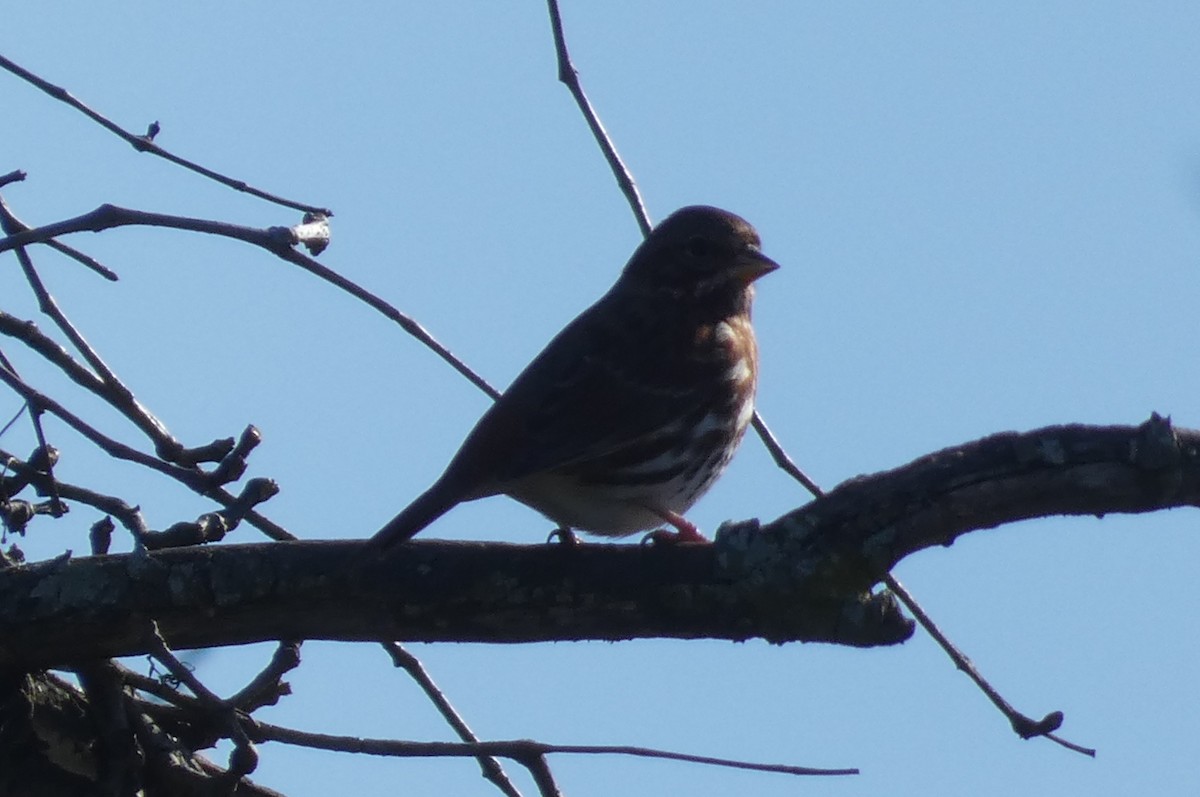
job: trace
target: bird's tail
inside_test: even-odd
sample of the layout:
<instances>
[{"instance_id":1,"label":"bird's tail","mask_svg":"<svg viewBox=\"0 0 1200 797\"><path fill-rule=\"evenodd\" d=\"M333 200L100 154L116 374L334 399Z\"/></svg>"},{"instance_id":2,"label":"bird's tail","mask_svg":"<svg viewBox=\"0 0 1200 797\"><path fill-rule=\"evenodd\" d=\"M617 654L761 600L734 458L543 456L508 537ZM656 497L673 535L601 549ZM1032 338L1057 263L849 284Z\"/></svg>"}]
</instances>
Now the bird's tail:
<instances>
[{"instance_id":1,"label":"bird's tail","mask_svg":"<svg viewBox=\"0 0 1200 797\"><path fill-rule=\"evenodd\" d=\"M462 500L451 490L439 481L415 499L409 505L386 524L368 541L369 548L381 554L385 552L395 545L410 539Z\"/></svg>"}]
</instances>

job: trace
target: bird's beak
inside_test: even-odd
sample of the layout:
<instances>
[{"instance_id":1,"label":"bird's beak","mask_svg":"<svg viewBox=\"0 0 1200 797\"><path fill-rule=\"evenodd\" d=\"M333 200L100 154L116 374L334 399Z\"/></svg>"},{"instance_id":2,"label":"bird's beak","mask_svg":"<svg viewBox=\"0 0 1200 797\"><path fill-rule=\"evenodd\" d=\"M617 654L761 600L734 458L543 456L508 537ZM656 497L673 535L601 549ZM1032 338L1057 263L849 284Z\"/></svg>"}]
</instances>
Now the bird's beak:
<instances>
[{"instance_id":1,"label":"bird's beak","mask_svg":"<svg viewBox=\"0 0 1200 797\"><path fill-rule=\"evenodd\" d=\"M743 253L734 269L735 277L744 284L748 285L763 276L779 268L779 264L756 250L752 249Z\"/></svg>"}]
</instances>

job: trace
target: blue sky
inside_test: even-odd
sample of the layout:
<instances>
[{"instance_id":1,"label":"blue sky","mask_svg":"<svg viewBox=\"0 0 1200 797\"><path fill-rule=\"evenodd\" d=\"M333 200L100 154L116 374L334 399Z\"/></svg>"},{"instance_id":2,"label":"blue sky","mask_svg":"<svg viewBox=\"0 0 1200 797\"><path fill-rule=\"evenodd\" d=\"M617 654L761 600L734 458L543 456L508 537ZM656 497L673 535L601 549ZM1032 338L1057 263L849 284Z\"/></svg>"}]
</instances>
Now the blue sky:
<instances>
[{"instance_id":1,"label":"blue sky","mask_svg":"<svg viewBox=\"0 0 1200 797\"><path fill-rule=\"evenodd\" d=\"M1200 427L1196 297L1200 264L1200 10L1192 4L763 4L567 3L563 10L576 67L658 220L684 204L717 203L752 220L781 269L761 282L755 318L763 357L759 407L796 460L825 487L993 432L1067 422L1134 424L1158 410L1181 426ZM1194 510L1148 516L1042 520L985 532L905 560L895 572L1010 700L1031 715L1064 710L1063 736L1100 749L1093 761L1041 741L1023 742L924 636L889 650L668 641L414 648L481 736L575 743L626 743L766 761L863 768L859 778L814 781L626 759L553 759L565 794L961 794L1181 794L1200 787L1195 567L1200 555ZM255 185L335 210L333 245L320 260L411 313L493 383L503 386L560 327L606 289L638 241L637 227L566 91L558 84L544 5L529 2L339 7L305 3L177 7L10 4L0 34L0 51L137 131L159 119L161 145ZM196 444L257 423L266 437L252 468L283 485L268 512L303 538L365 537L436 477L487 399L385 319L314 279L243 245L172 232L122 230L73 240L122 275L114 285L43 253L39 261L56 297L144 401L183 439ZM30 179L3 192L16 213L32 225L75 215L104 202L260 226L295 223L295 216L138 154L82 117L8 75L0 73L0 173L21 167ZM421 740L451 737L377 647L311 642L292 680L296 694L263 717L304 729ZM365 794L494 794L469 761L381 761L265 746L256 779L292 795L335 793L351 777ZM806 499L750 439L726 477L689 515L710 532L725 518L775 517ZM51 429L65 455L59 474L138 501L158 528L208 509L204 503L144 474L94 458L67 430ZM455 509L428 535L538 542L547 522L499 497ZM194 659L208 685L229 693L265 662L266 648L209 652ZM21 543L34 556L82 548L93 514L82 511ZM11 267L0 270L6 311L33 317L36 308ZM102 408L82 400L80 411L131 442L137 437ZM60 384L26 356L17 365L48 390ZM24 452L33 442L18 428L2 444Z\"/></svg>"}]
</instances>

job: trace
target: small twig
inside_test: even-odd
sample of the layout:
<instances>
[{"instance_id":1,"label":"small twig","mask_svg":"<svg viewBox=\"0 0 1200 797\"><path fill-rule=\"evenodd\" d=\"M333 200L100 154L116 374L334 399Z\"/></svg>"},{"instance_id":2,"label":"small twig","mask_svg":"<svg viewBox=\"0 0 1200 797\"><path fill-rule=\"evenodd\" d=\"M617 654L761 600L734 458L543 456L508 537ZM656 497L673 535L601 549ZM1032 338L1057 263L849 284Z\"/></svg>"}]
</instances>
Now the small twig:
<instances>
[{"instance_id":1,"label":"small twig","mask_svg":"<svg viewBox=\"0 0 1200 797\"><path fill-rule=\"evenodd\" d=\"M67 376L86 390L102 397L105 386L99 377L75 360L67 350L51 338L42 333L33 321L21 319L0 310L0 333L20 341L39 355L46 361L56 366ZM10 365L8 370L16 371Z\"/></svg>"},{"instance_id":2,"label":"small twig","mask_svg":"<svg viewBox=\"0 0 1200 797\"><path fill-rule=\"evenodd\" d=\"M78 110L131 145L135 150L156 155L185 168L241 192L247 193L273 203L305 212L321 213L332 217L332 211L283 198L253 187L243 181L228 177L178 156L162 148L153 141L154 136L148 131L147 135L136 135L125 130L76 98L66 90L39 77L0 55L0 66L28 82L54 98ZM158 122L151 126L152 133L157 134Z\"/></svg>"},{"instance_id":3,"label":"small twig","mask_svg":"<svg viewBox=\"0 0 1200 797\"><path fill-rule=\"evenodd\" d=\"M28 175L22 170L14 170L6 174L0 176L0 188L15 182L24 181Z\"/></svg>"},{"instance_id":4,"label":"small twig","mask_svg":"<svg viewBox=\"0 0 1200 797\"><path fill-rule=\"evenodd\" d=\"M160 532L150 532L139 538L147 549L154 550L192 546L220 541L253 513L253 507L277 495L280 489L274 480L260 477L248 481L239 495L226 503L227 508L221 511L204 513L194 521L178 522ZM284 536L275 539L296 539L284 530Z\"/></svg>"},{"instance_id":5,"label":"small twig","mask_svg":"<svg viewBox=\"0 0 1200 797\"><path fill-rule=\"evenodd\" d=\"M48 444L41 421L42 415L46 408L46 403L34 400L29 396L24 396L26 407L40 450L47 452L55 450ZM53 479L53 466L57 458L46 460L44 470L51 478L48 494L52 508L52 513L55 517L63 515L67 510L62 504ZM20 379L15 367L0 350L0 378L6 378L10 375L15 379Z\"/></svg>"},{"instance_id":6,"label":"small twig","mask_svg":"<svg viewBox=\"0 0 1200 797\"><path fill-rule=\"evenodd\" d=\"M12 470L36 489L40 495L49 496L55 491L64 499L88 505L115 517L129 530L136 540L142 540L150 531L139 509L116 497L99 493L87 488L60 481L37 466L32 457L29 462L23 462L4 450L0 450L0 464Z\"/></svg>"},{"instance_id":7,"label":"small twig","mask_svg":"<svg viewBox=\"0 0 1200 797\"><path fill-rule=\"evenodd\" d=\"M280 489L277 483L272 479L264 477L256 477L247 481L239 495L227 504L226 508L220 512L229 528L233 529L252 514L254 507L272 498L279 493Z\"/></svg>"},{"instance_id":8,"label":"small twig","mask_svg":"<svg viewBox=\"0 0 1200 797\"><path fill-rule=\"evenodd\" d=\"M225 782L227 792L231 791L239 797L286 797L280 793L244 778L230 785L227 772L187 747L171 734L162 729L151 714L161 708L136 699L129 708L130 722L138 739L146 753L144 768L158 788L157 793L220 795L217 786Z\"/></svg>"},{"instance_id":9,"label":"small twig","mask_svg":"<svg viewBox=\"0 0 1200 797\"><path fill-rule=\"evenodd\" d=\"M140 540L147 550L159 550L194 546L217 542L223 539L230 529L223 516L215 512L201 514L195 521L183 521L175 523L160 531L151 531Z\"/></svg>"},{"instance_id":10,"label":"small twig","mask_svg":"<svg viewBox=\"0 0 1200 797\"><path fill-rule=\"evenodd\" d=\"M282 677L300 664L300 648L302 643L298 641L280 641L268 665L244 687L228 699L229 704L241 711L249 713L264 705L274 705L280 696L290 693L290 688L281 681Z\"/></svg>"},{"instance_id":11,"label":"small twig","mask_svg":"<svg viewBox=\"0 0 1200 797\"><path fill-rule=\"evenodd\" d=\"M941 631L916 600L891 572L884 571L880 578L889 590L896 595L960 670L966 673L1010 722L1015 732L1025 739L1044 736L1070 750L1094 757L1096 751L1068 741L1054 734L1063 721L1063 713L1058 711L1049 713L1038 722L1020 713L998 693L975 667L968 657L959 650ZM754 425L779 467L791 475L817 498L823 497L825 492L800 470L781 447L763 420L755 415Z\"/></svg>"},{"instance_id":12,"label":"small twig","mask_svg":"<svg viewBox=\"0 0 1200 797\"><path fill-rule=\"evenodd\" d=\"M2 425L0 425L0 438L2 438L20 419L25 413L27 409L27 405L23 403L14 415L6 422ZM0 359L4 356L0 353Z\"/></svg>"},{"instance_id":13,"label":"small twig","mask_svg":"<svg viewBox=\"0 0 1200 797\"><path fill-rule=\"evenodd\" d=\"M112 534L115 528L111 516L107 515L94 523L89 530L89 538L91 549L93 555L106 555L109 551L112 540Z\"/></svg>"},{"instance_id":14,"label":"small twig","mask_svg":"<svg viewBox=\"0 0 1200 797\"><path fill-rule=\"evenodd\" d=\"M884 571L879 578L894 593L957 666L968 675L1010 722L1015 732L1025 739L1043 736L1069 749L1094 757L1095 750L1077 745L1053 734L1063 722L1063 714L1057 711L1049 713L1040 721L1036 721L1015 710L978 671L968 657L959 650L941 631L916 600L890 572ZM762 419L755 415L754 425L779 467L792 476L817 498L824 497L824 491L798 468L782 448Z\"/></svg>"},{"instance_id":15,"label":"small twig","mask_svg":"<svg viewBox=\"0 0 1200 797\"><path fill-rule=\"evenodd\" d=\"M897 579L890 573L885 573L883 579L888 588L900 599L926 631L933 637L954 662L959 670L963 671L985 694L1010 722L1015 732L1024 739L1044 736L1070 750L1092 757L1096 755L1095 749L1084 747L1061 738L1053 733L1061 726L1065 715L1059 710L1048 714L1039 721L1026 716L1016 710L978 671L971 660L950 641Z\"/></svg>"},{"instance_id":16,"label":"small twig","mask_svg":"<svg viewBox=\"0 0 1200 797\"><path fill-rule=\"evenodd\" d=\"M652 227L651 222L635 182L613 145L611 139L587 98L579 81L578 74L571 61L567 47L557 0L548 0L549 11L558 65L558 78L570 91L603 153L637 220L643 236L649 235Z\"/></svg>"},{"instance_id":17,"label":"small twig","mask_svg":"<svg viewBox=\"0 0 1200 797\"><path fill-rule=\"evenodd\" d=\"M143 212L110 205L103 205L88 214L41 227L0 240L0 252L29 244L46 242L59 235L87 231L96 231L125 226L158 226L224 236L262 247L362 301L402 327L405 331L434 352L463 376L494 399L500 393L452 353L417 322L377 296L325 266L291 248L296 243L291 229L278 227L259 229L206 220Z\"/></svg>"},{"instance_id":18,"label":"small twig","mask_svg":"<svg viewBox=\"0 0 1200 797\"><path fill-rule=\"evenodd\" d=\"M1069 749L1094 757L1096 750L1077 745L1053 734L1063 722L1063 713L1057 711L1049 713L1039 722L1020 713L998 693L978 671L968 657L964 654L946 637L914 598L891 572L884 571L880 578L890 591L894 593L957 666L968 675L1010 722L1015 732L1025 739L1044 736ZM771 452L778 466L798 481L818 499L826 494L798 468L782 448L763 420L756 415L754 419L755 427Z\"/></svg>"},{"instance_id":19,"label":"small twig","mask_svg":"<svg viewBox=\"0 0 1200 797\"><path fill-rule=\"evenodd\" d=\"M32 406L48 411L62 420L110 456L139 464L174 478L196 491L203 492L206 486L203 473L178 467L132 448L103 434L56 401L28 385L8 368L0 367L0 379Z\"/></svg>"},{"instance_id":20,"label":"small twig","mask_svg":"<svg viewBox=\"0 0 1200 797\"><path fill-rule=\"evenodd\" d=\"M59 453L56 449L39 447L34 449L27 461L23 461L0 448L0 469L13 471L13 475L0 477L0 496L13 497L35 480L41 480L49 477L48 470L58 462Z\"/></svg>"},{"instance_id":21,"label":"small twig","mask_svg":"<svg viewBox=\"0 0 1200 797\"><path fill-rule=\"evenodd\" d=\"M118 410L154 442L157 450L164 459L175 461L184 447L173 437L162 423L136 400L130 390L118 379L70 322L45 290L24 251L22 248L16 253L42 304L42 309L51 317L88 361L100 376L95 375L73 359L63 347L39 331L33 321L23 321L0 310L0 332L20 340L65 373L68 377Z\"/></svg>"},{"instance_id":22,"label":"small twig","mask_svg":"<svg viewBox=\"0 0 1200 797\"><path fill-rule=\"evenodd\" d=\"M173 437L162 422L136 400L131 391L117 376L71 322L45 287L31 261L22 248L16 254L29 283L38 299L40 310L52 319L99 376L104 388L98 395L121 412L151 438L160 457L172 462L176 453L185 447Z\"/></svg>"},{"instance_id":23,"label":"small twig","mask_svg":"<svg viewBox=\"0 0 1200 797\"><path fill-rule=\"evenodd\" d=\"M84 266L110 281L118 281L119 277L115 272L88 255L57 240L46 242L51 248L70 258L75 260Z\"/></svg>"},{"instance_id":24,"label":"small twig","mask_svg":"<svg viewBox=\"0 0 1200 797\"><path fill-rule=\"evenodd\" d=\"M169 705L165 706L142 700L138 704L141 709L151 713L161 721L167 721L178 726L177 730L186 736L196 748L210 746L219 738L219 731L212 732L214 713L210 702L184 694L159 678L153 678L121 666L118 671L126 684L134 689L151 695ZM220 701L222 719L226 709L232 710L239 719L265 705L275 705L280 697L291 693L290 687L280 679L299 664L300 642L280 642L267 666L237 693L228 699ZM177 682L181 680L171 676Z\"/></svg>"},{"instance_id":25,"label":"small twig","mask_svg":"<svg viewBox=\"0 0 1200 797\"><path fill-rule=\"evenodd\" d=\"M533 757L557 754L592 755L615 755L687 762L726 768L803 776L842 776L860 774L857 768L827 769L778 764L767 764L688 754L634 746L570 745L556 745L527 740L513 740L472 743L434 742L417 742L311 733L261 722L249 718L249 731L257 741L277 741L315 749L393 757L477 757L481 755L494 755L519 761Z\"/></svg>"},{"instance_id":26,"label":"small twig","mask_svg":"<svg viewBox=\"0 0 1200 797\"><path fill-rule=\"evenodd\" d=\"M420 687L439 712L463 742L478 743L478 739L440 689L428 674L419 660L397 643L391 641L380 643L392 659L394 665L405 670L408 674ZM493 757L480 755L478 759L481 766L484 778L496 785L500 790L511 797L520 797L520 793L504 771L498 760Z\"/></svg>"},{"instance_id":27,"label":"small twig","mask_svg":"<svg viewBox=\"0 0 1200 797\"><path fill-rule=\"evenodd\" d=\"M165 666L173 678L178 682L188 687L195 697L203 703L207 703L210 709L228 713L232 710L228 704L204 685L185 664L174 655L158 627L157 623L151 619L147 637L147 649L152 656Z\"/></svg>"},{"instance_id":28,"label":"small twig","mask_svg":"<svg viewBox=\"0 0 1200 797\"><path fill-rule=\"evenodd\" d=\"M755 411L752 417L752 425L773 459L776 465L790 475L805 487L815 497L823 496L823 492L817 484L812 480L799 468L782 447L758 411Z\"/></svg>"},{"instance_id":29,"label":"small twig","mask_svg":"<svg viewBox=\"0 0 1200 797\"><path fill-rule=\"evenodd\" d=\"M202 712L202 707L198 700L165 683L160 679L144 675L128 668L123 665L118 664L122 677L127 685L140 692L147 693L164 702L191 712Z\"/></svg>"},{"instance_id":30,"label":"small twig","mask_svg":"<svg viewBox=\"0 0 1200 797\"><path fill-rule=\"evenodd\" d=\"M239 505L239 499L224 489L210 487L206 474L196 469L185 469L162 461L108 437L52 399L34 389L6 368L0 367L0 381L6 384L20 395L32 406L40 406L58 417L110 456L139 464L175 479L194 491L213 499L228 509ZM244 520L275 540L296 540L295 536L255 511L246 511L243 516Z\"/></svg>"},{"instance_id":31,"label":"small twig","mask_svg":"<svg viewBox=\"0 0 1200 797\"><path fill-rule=\"evenodd\" d=\"M17 247L16 254L24 274L38 300L40 310L54 321L99 377L98 384L91 385L75 379L123 414L151 439L160 458L178 463L185 448L151 412L137 401L132 392L118 377L70 321L46 288L24 247ZM28 232L29 228L14 217L0 197L0 227L7 235Z\"/></svg>"},{"instance_id":32,"label":"small twig","mask_svg":"<svg viewBox=\"0 0 1200 797\"><path fill-rule=\"evenodd\" d=\"M260 513L254 510L243 513L242 520L257 529L270 538L277 541L294 541L300 538ZM242 496L235 496L222 488L214 488L201 493L227 508L231 508L239 502Z\"/></svg>"},{"instance_id":33,"label":"small twig","mask_svg":"<svg viewBox=\"0 0 1200 797\"><path fill-rule=\"evenodd\" d=\"M235 783L244 776L250 774L257 767L258 755L243 725L243 718L233 705L223 700L205 686L172 652L158 628L157 623L151 620L147 643L153 656L167 667L173 677L185 685L203 704L226 724L234 749L230 754L228 776L231 783Z\"/></svg>"},{"instance_id":34,"label":"small twig","mask_svg":"<svg viewBox=\"0 0 1200 797\"><path fill-rule=\"evenodd\" d=\"M228 447L227 451L220 459L217 466L209 473L209 477L214 484L221 485L240 479L247 469L247 459L249 455L261 442L262 436L258 429L250 424L243 432L236 443Z\"/></svg>"},{"instance_id":35,"label":"small twig","mask_svg":"<svg viewBox=\"0 0 1200 797\"><path fill-rule=\"evenodd\" d=\"M538 755L525 759L517 760L528 769L542 797L562 797L562 793L557 787L545 756Z\"/></svg>"},{"instance_id":36,"label":"small twig","mask_svg":"<svg viewBox=\"0 0 1200 797\"><path fill-rule=\"evenodd\" d=\"M91 257L58 241L48 241L47 245L59 252L75 260L110 281L118 281L118 275ZM4 199L0 196L0 210L7 219L12 229L6 230L6 234L10 234L13 230L23 232L32 229L13 214Z\"/></svg>"}]
</instances>

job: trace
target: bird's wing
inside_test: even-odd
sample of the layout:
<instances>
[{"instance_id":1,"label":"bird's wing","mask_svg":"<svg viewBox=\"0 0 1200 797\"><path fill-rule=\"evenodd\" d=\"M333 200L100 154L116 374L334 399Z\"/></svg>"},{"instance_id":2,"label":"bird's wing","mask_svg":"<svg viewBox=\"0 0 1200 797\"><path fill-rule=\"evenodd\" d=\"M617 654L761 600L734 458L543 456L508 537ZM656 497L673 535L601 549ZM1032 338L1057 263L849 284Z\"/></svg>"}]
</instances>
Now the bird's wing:
<instances>
[{"instance_id":1,"label":"bird's wing","mask_svg":"<svg viewBox=\"0 0 1200 797\"><path fill-rule=\"evenodd\" d=\"M697 422L707 408L704 392L692 386L710 384L704 372L712 370L719 380L721 364L690 358L686 340L666 340L652 331L672 328L671 319L616 316L606 305L607 296L564 328L514 381L501 398L485 414L468 437L451 466L473 483L494 489L531 474L581 464L653 443L662 431L694 417Z\"/></svg>"}]
</instances>

